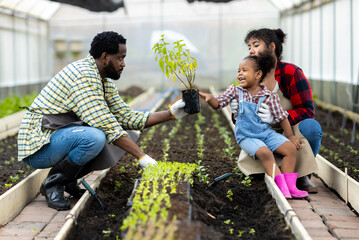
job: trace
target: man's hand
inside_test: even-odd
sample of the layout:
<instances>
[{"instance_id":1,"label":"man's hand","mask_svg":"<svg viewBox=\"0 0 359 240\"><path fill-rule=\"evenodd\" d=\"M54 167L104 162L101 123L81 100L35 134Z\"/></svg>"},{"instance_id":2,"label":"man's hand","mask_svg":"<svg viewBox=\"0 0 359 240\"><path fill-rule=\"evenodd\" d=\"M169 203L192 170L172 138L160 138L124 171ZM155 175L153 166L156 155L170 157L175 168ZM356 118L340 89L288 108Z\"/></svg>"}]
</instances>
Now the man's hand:
<instances>
[{"instance_id":1,"label":"man's hand","mask_svg":"<svg viewBox=\"0 0 359 240\"><path fill-rule=\"evenodd\" d=\"M268 105L264 103L262 103L258 110L259 110L258 116L260 117L262 121L269 124L273 124L275 123L274 120L273 116L270 110Z\"/></svg>"},{"instance_id":2,"label":"man's hand","mask_svg":"<svg viewBox=\"0 0 359 240\"><path fill-rule=\"evenodd\" d=\"M156 160L155 160L149 156L147 155L143 156L143 157L139 159L139 164L142 169L144 169L150 165L157 164Z\"/></svg>"},{"instance_id":3,"label":"man's hand","mask_svg":"<svg viewBox=\"0 0 359 240\"><path fill-rule=\"evenodd\" d=\"M232 99L229 104L230 109L233 114L236 115L238 112L238 100L236 99Z\"/></svg>"},{"instance_id":4,"label":"man's hand","mask_svg":"<svg viewBox=\"0 0 359 240\"><path fill-rule=\"evenodd\" d=\"M171 106L170 107L170 111L172 115L175 119L179 119L183 117L188 115L189 114L184 111L185 102L181 99L177 101Z\"/></svg>"}]
</instances>

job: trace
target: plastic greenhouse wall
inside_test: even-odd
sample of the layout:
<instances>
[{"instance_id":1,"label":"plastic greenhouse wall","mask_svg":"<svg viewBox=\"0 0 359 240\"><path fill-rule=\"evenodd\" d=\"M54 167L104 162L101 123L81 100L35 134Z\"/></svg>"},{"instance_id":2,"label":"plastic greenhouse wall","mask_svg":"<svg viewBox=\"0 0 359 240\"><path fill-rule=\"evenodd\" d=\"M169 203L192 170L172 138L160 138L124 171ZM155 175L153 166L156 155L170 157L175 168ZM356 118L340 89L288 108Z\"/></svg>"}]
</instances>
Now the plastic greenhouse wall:
<instances>
[{"instance_id":1,"label":"plastic greenhouse wall","mask_svg":"<svg viewBox=\"0 0 359 240\"><path fill-rule=\"evenodd\" d=\"M0 55L0 100L6 97L10 94L16 94L21 95L26 93L30 93L34 91L39 91L44 83L48 81L52 73L52 59L50 53L51 49L48 39L48 22L18 14L13 14L10 12L0 11L0 44L1 48Z\"/></svg>"},{"instance_id":2,"label":"plastic greenhouse wall","mask_svg":"<svg viewBox=\"0 0 359 240\"><path fill-rule=\"evenodd\" d=\"M71 41L83 41L83 57L88 53L91 41L95 34L104 30L112 30L123 34L127 41L127 48L126 67L118 83L119 88L125 88L130 85L137 84L143 87L154 86L158 88L166 88L170 87L181 88L180 83L175 83L170 79L165 79L154 59L154 54L152 50L155 35L159 37L159 32L167 32L170 41L185 38L195 47L193 53L198 62L198 70L196 80L197 86L207 86L212 85L223 88L228 87L235 78L240 60L248 54L248 50L243 40L249 29L260 27L277 27L279 22L279 12L268 0L248 1L236 1L220 4L201 2L190 4L185 0L174 0L170 1L150 0L146 1L135 0L126 2L126 9L122 9L110 14L94 14L82 9L62 6L50 23L52 40L64 40L69 52L71 52L70 45ZM55 60L55 72L73 60L72 54L67 53L65 57Z\"/></svg>"},{"instance_id":3,"label":"plastic greenhouse wall","mask_svg":"<svg viewBox=\"0 0 359 240\"><path fill-rule=\"evenodd\" d=\"M359 18L357 17L359 13L359 2L354 0L335 0L314 9L307 11L303 11L296 14L286 15L281 18L281 24L288 35L287 42L284 48L284 60L295 64L302 68L307 77L310 81L313 89L313 94L323 101L351 110L358 112L359 100L358 92L359 72L359 48L357 43L359 42Z\"/></svg>"}]
</instances>

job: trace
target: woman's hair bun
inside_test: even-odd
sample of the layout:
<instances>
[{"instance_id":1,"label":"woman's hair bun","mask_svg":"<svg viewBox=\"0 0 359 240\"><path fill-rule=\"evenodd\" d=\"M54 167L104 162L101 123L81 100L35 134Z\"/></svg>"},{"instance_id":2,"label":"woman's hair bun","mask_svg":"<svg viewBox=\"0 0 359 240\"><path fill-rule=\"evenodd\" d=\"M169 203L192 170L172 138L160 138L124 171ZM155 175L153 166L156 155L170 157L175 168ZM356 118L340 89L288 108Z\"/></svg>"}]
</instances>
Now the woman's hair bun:
<instances>
[{"instance_id":1,"label":"woman's hair bun","mask_svg":"<svg viewBox=\"0 0 359 240\"><path fill-rule=\"evenodd\" d=\"M280 43L284 43L286 35L282 30L278 28L279 29L273 29L274 32L280 42Z\"/></svg>"}]
</instances>

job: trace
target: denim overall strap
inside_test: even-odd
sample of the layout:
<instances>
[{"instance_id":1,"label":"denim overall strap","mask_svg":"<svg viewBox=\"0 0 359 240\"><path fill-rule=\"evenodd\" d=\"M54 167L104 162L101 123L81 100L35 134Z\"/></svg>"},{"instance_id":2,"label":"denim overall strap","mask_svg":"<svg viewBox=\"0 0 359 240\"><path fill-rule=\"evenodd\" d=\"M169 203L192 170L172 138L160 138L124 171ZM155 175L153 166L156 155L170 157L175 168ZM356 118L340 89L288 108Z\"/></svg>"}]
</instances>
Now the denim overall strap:
<instances>
[{"instance_id":1,"label":"denim overall strap","mask_svg":"<svg viewBox=\"0 0 359 240\"><path fill-rule=\"evenodd\" d=\"M238 112L242 114L243 114L244 110L244 105L243 94L243 90L239 88L238 89L238 94L239 98L238 100L239 106L238 105L239 109L239 111Z\"/></svg>"}]
</instances>

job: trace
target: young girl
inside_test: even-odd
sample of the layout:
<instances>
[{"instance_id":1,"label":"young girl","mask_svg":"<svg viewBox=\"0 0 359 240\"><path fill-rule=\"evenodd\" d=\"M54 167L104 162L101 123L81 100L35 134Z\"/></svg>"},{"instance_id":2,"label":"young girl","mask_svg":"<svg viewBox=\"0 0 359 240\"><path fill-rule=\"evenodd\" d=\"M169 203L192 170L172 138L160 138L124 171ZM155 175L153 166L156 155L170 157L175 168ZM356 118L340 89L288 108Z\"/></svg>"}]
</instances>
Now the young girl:
<instances>
[{"instance_id":1,"label":"young girl","mask_svg":"<svg viewBox=\"0 0 359 240\"><path fill-rule=\"evenodd\" d=\"M240 147L250 155L259 159L262 163L265 170L268 175L272 175L273 164L275 164L275 176L274 180L281 191L286 198L300 198L308 196L308 192L299 190L296 187L297 173L292 173L294 172L296 157L296 150L301 148L300 142L294 135L287 117L288 113L284 111L279 102L279 97L260 84L266 75L273 67L275 63L275 59L270 54L263 54L256 56L248 56L240 63L237 78L239 82L238 86L231 85L224 93L216 98L209 94L201 92L199 94L213 109L220 109L228 105L232 99L237 98L239 103L238 112L236 115L235 136ZM269 107L274 117L275 122L279 122L284 131L286 137L274 131L269 124L263 122L257 114L258 108L262 103L266 103ZM281 171L275 161L273 152L283 156Z\"/></svg>"}]
</instances>

